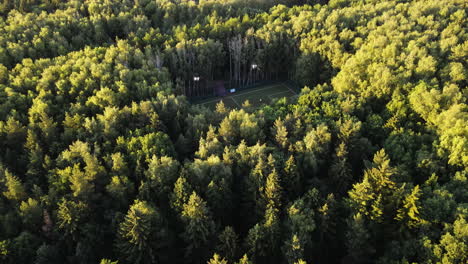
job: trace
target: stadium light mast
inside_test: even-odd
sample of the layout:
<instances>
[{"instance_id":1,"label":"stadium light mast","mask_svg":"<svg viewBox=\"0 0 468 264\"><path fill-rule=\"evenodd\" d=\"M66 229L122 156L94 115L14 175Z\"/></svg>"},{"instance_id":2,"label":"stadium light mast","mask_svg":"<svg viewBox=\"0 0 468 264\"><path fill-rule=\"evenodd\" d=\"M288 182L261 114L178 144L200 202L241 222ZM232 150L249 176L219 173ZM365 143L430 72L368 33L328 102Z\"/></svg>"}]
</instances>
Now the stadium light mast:
<instances>
[{"instance_id":1,"label":"stadium light mast","mask_svg":"<svg viewBox=\"0 0 468 264\"><path fill-rule=\"evenodd\" d=\"M253 74L253 83L257 82L256 81L256 72L255 70L259 67L258 66L256 63L252 63L251 66L251 70L255 71L254 73Z\"/></svg>"},{"instance_id":2,"label":"stadium light mast","mask_svg":"<svg viewBox=\"0 0 468 264\"><path fill-rule=\"evenodd\" d=\"M193 78L194 84L194 94L196 94L200 91L198 91L199 86L198 84L200 80L200 78L198 74L195 74Z\"/></svg>"}]
</instances>

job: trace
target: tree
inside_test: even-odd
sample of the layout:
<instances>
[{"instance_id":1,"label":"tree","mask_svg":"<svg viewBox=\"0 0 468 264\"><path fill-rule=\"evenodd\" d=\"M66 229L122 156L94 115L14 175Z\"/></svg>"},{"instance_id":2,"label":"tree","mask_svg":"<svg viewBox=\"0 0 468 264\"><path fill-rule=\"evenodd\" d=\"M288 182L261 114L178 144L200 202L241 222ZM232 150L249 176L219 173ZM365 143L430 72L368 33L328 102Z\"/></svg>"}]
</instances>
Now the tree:
<instances>
[{"instance_id":1,"label":"tree","mask_svg":"<svg viewBox=\"0 0 468 264\"><path fill-rule=\"evenodd\" d=\"M336 199L333 193L329 193L326 198L323 205L318 209L319 222L318 223L319 237L319 241L320 245L327 245L325 248L321 248L319 256L320 258L325 260L330 259L330 253L332 253L331 259L335 251L339 248L339 244L336 239L339 232L337 230L341 224L340 217L341 210L339 200Z\"/></svg>"},{"instance_id":2,"label":"tree","mask_svg":"<svg viewBox=\"0 0 468 264\"><path fill-rule=\"evenodd\" d=\"M348 152L344 143L340 143L338 147L336 148L334 157L333 158L333 163L330 168L329 173L330 176L333 181L337 191L340 193L342 193L348 190L350 182L352 181L352 172L350 167L348 163L348 157L347 159Z\"/></svg>"},{"instance_id":3,"label":"tree","mask_svg":"<svg viewBox=\"0 0 468 264\"><path fill-rule=\"evenodd\" d=\"M397 199L395 191L397 189L397 185L392 179L395 174L396 170L390 166L390 161L384 150L379 150L374 156L372 167L366 170L362 182L355 184L349 194L352 207L355 211L360 213L364 216L368 217L374 221L381 222L385 219L390 220L395 213L396 199Z\"/></svg>"},{"instance_id":4,"label":"tree","mask_svg":"<svg viewBox=\"0 0 468 264\"><path fill-rule=\"evenodd\" d=\"M285 250L284 254L288 262L289 263L294 264L292 263L296 263L297 260L304 258L304 249L301 242L296 234L294 234L291 240L285 242L285 246L286 250Z\"/></svg>"},{"instance_id":5,"label":"tree","mask_svg":"<svg viewBox=\"0 0 468 264\"><path fill-rule=\"evenodd\" d=\"M150 206L147 202L136 200L127 213L124 220L119 227L119 237L116 245L121 259L127 261L134 263L161 263L165 261L165 258L160 253L168 249L169 241L169 231L162 216L154 207Z\"/></svg>"},{"instance_id":6,"label":"tree","mask_svg":"<svg viewBox=\"0 0 468 264\"><path fill-rule=\"evenodd\" d=\"M314 218L315 213L312 208L314 192L312 189L303 197L294 201L287 210L287 216L285 224L287 238L282 247L283 253L289 263L295 263L297 260L305 258L304 253L310 251L312 244L312 233L316 228L316 224Z\"/></svg>"},{"instance_id":7,"label":"tree","mask_svg":"<svg viewBox=\"0 0 468 264\"><path fill-rule=\"evenodd\" d=\"M302 189L302 180L297 167L295 159L293 155L290 155L288 159L285 163L283 171L284 171L284 179L281 181L283 186L285 187L285 193L290 199L295 198L301 193Z\"/></svg>"},{"instance_id":8,"label":"tree","mask_svg":"<svg viewBox=\"0 0 468 264\"><path fill-rule=\"evenodd\" d=\"M216 253L212 256L214 257L207 262L209 264L226 264L229 263L225 260L227 259L222 258Z\"/></svg>"},{"instance_id":9,"label":"tree","mask_svg":"<svg viewBox=\"0 0 468 264\"><path fill-rule=\"evenodd\" d=\"M3 193L6 198L13 201L18 202L22 201L22 200L26 199L26 192L21 181L7 170L4 171L5 183L6 191L4 192Z\"/></svg>"},{"instance_id":10,"label":"tree","mask_svg":"<svg viewBox=\"0 0 468 264\"><path fill-rule=\"evenodd\" d=\"M227 260L233 262L235 257L237 256L238 248L238 237L233 228L229 226L226 226L222 233L219 235L218 240L219 238L219 243L217 247L217 252L219 252L224 256L226 256Z\"/></svg>"},{"instance_id":11,"label":"tree","mask_svg":"<svg viewBox=\"0 0 468 264\"><path fill-rule=\"evenodd\" d=\"M6 262L9 254L8 247L8 240L4 240L0 241L0 259L1 259Z\"/></svg>"},{"instance_id":12,"label":"tree","mask_svg":"<svg viewBox=\"0 0 468 264\"><path fill-rule=\"evenodd\" d=\"M27 139L25 144L25 148L29 149L29 160L27 174L30 178L36 178L36 184L44 172L44 168L43 164L44 160L44 154L42 149L39 144L37 134L30 128L27 133Z\"/></svg>"},{"instance_id":13,"label":"tree","mask_svg":"<svg viewBox=\"0 0 468 264\"><path fill-rule=\"evenodd\" d=\"M265 185L265 191L264 195L267 207L275 208L275 210L279 210L281 206L281 193L282 191L279 179L279 175L274 168L273 170L267 177Z\"/></svg>"},{"instance_id":14,"label":"tree","mask_svg":"<svg viewBox=\"0 0 468 264\"><path fill-rule=\"evenodd\" d=\"M100 262L100 264L118 264L118 261L114 261L107 259L102 259Z\"/></svg>"},{"instance_id":15,"label":"tree","mask_svg":"<svg viewBox=\"0 0 468 264\"><path fill-rule=\"evenodd\" d=\"M35 260L36 263L40 264L44 264L55 263L58 259L59 261L63 258L60 257L59 249L57 246L53 245L49 245L44 243L37 250L37 256Z\"/></svg>"},{"instance_id":16,"label":"tree","mask_svg":"<svg viewBox=\"0 0 468 264\"><path fill-rule=\"evenodd\" d=\"M58 213L58 217L57 222L60 229L64 231L66 235L69 235L73 237L76 237L81 225L85 220L87 216L89 208L83 202L79 201L78 202L67 200L64 197L59 204Z\"/></svg>"},{"instance_id":17,"label":"tree","mask_svg":"<svg viewBox=\"0 0 468 264\"><path fill-rule=\"evenodd\" d=\"M466 214L464 217L461 213L453 224L453 228L447 228L448 229L442 237L440 242L442 251L442 263L465 263L468 259L467 255L468 251L467 245L468 235L467 231L468 229L468 224L466 220ZM453 231L449 230L453 229ZM438 251L436 248L436 252Z\"/></svg>"},{"instance_id":18,"label":"tree","mask_svg":"<svg viewBox=\"0 0 468 264\"><path fill-rule=\"evenodd\" d=\"M190 193L192 192L192 188L188 182L187 181L184 175L184 170L183 168L181 174L175 183L173 191L170 196L171 202L171 207L175 210L180 213L184 210L183 209L184 204L188 202L190 197Z\"/></svg>"},{"instance_id":19,"label":"tree","mask_svg":"<svg viewBox=\"0 0 468 264\"><path fill-rule=\"evenodd\" d=\"M244 254L242 258L236 263L239 264L252 264L252 262L251 262L246 254Z\"/></svg>"},{"instance_id":20,"label":"tree","mask_svg":"<svg viewBox=\"0 0 468 264\"><path fill-rule=\"evenodd\" d=\"M89 199L89 198L92 194L94 190L94 185L92 181L93 179L86 172L81 170L79 165L75 164L72 168L71 170L70 181L71 185L70 187L73 192L73 195L78 198L85 199Z\"/></svg>"},{"instance_id":21,"label":"tree","mask_svg":"<svg viewBox=\"0 0 468 264\"><path fill-rule=\"evenodd\" d=\"M32 263L36 254L36 250L40 245L40 238L31 233L26 231L23 231L16 237L12 240L11 247L12 258L14 261L18 261L22 263Z\"/></svg>"},{"instance_id":22,"label":"tree","mask_svg":"<svg viewBox=\"0 0 468 264\"><path fill-rule=\"evenodd\" d=\"M30 198L29 197L27 201L22 201L20 207L20 215L22 216L23 222L30 230L36 230L39 226L41 224L42 218L42 209L39 203L39 202L34 199Z\"/></svg>"},{"instance_id":23,"label":"tree","mask_svg":"<svg viewBox=\"0 0 468 264\"><path fill-rule=\"evenodd\" d=\"M267 256L268 252L267 248L270 241L268 241L268 236L266 228L262 225L257 223L248 232L248 234L245 240L245 247L248 251L248 254L252 256L256 262Z\"/></svg>"},{"instance_id":24,"label":"tree","mask_svg":"<svg viewBox=\"0 0 468 264\"><path fill-rule=\"evenodd\" d=\"M359 213L351 218L348 223L349 228L347 234L346 234L348 254L351 258L353 262L358 263L368 263L372 258L372 254L375 253L374 245L371 239L370 231L366 228L365 221L364 217Z\"/></svg>"},{"instance_id":25,"label":"tree","mask_svg":"<svg viewBox=\"0 0 468 264\"><path fill-rule=\"evenodd\" d=\"M288 145L288 132L286 127L281 119L276 119L278 120L275 120L274 126L272 129L272 134L274 137L275 141L278 145L279 147L283 149L287 149Z\"/></svg>"},{"instance_id":26,"label":"tree","mask_svg":"<svg viewBox=\"0 0 468 264\"><path fill-rule=\"evenodd\" d=\"M421 218L419 213L417 201L419 200L420 192L419 187L417 184L413 189L410 194L405 197L403 202L402 207L397 210L397 214L395 218L397 221L401 221L407 227L411 229L417 227L427 222Z\"/></svg>"},{"instance_id":27,"label":"tree","mask_svg":"<svg viewBox=\"0 0 468 264\"><path fill-rule=\"evenodd\" d=\"M179 163L175 160L166 156L159 158L154 155L149 163L148 169L145 174L147 180L148 188L145 198L152 199L160 205L165 207L167 206L172 187L177 179L179 168ZM140 190L140 195L143 194L143 190Z\"/></svg>"},{"instance_id":28,"label":"tree","mask_svg":"<svg viewBox=\"0 0 468 264\"><path fill-rule=\"evenodd\" d=\"M182 218L185 225L185 230L183 234L183 237L187 245L185 256L196 260L202 260L207 258L208 248L212 241L211 240L214 233L215 224L211 218L211 214L205 201L194 192L192 192L188 201L188 202L183 205Z\"/></svg>"},{"instance_id":29,"label":"tree","mask_svg":"<svg viewBox=\"0 0 468 264\"><path fill-rule=\"evenodd\" d=\"M134 192L134 187L133 183L128 177L124 176L112 176L112 177L109 183L106 187L106 190L115 202L119 205L123 207L127 206L132 201L128 199L130 198Z\"/></svg>"}]
</instances>

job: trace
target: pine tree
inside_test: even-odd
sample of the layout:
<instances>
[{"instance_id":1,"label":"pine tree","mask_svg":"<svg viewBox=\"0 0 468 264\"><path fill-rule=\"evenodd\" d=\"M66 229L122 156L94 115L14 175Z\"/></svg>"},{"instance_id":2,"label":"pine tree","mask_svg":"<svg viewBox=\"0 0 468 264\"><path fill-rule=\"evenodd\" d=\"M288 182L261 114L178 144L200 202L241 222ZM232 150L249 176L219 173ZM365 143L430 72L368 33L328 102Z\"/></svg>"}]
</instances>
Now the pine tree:
<instances>
[{"instance_id":1,"label":"pine tree","mask_svg":"<svg viewBox=\"0 0 468 264\"><path fill-rule=\"evenodd\" d=\"M298 261L293 264L307 264L307 262L301 259L298 260Z\"/></svg>"},{"instance_id":2,"label":"pine tree","mask_svg":"<svg viewBox=\"0 0 468 264\"><path fill-rule=\"evenodd\" d=\"M216 253L212 256L214 257L207 262L209 264L226 264L228 263L227 260L221 257Z\"/></svg>"},{"instance_id":3,"label":"pine tree","mask_svg":"<svg viewBox=\"0 0 468 264\"><path fill-rule=\"evenodd\" d=\"M107 259L102 259L100 262L100 264L118 264L118 261L114 261Z\"/></svg>"},{"instance_id":4,"label":"pine tree","mask_svg":"<svg viewBox=\"0 0 468 264\"><path fill-rule=\"evenodd\" d=\"M337 230L339 218L339 212L338 208L339 204L334 195L329 193L323 205L318 209L319 223L318 232L319 230L319 241L320 245L327 245L323 247L322 246L319 255L322 262L330 261L330 251L333 259L333 252L337 249L339 245L337 242Z\"/></svg>"},{"instance_id":5,"label":"pine tree","mask_svg":"<svg viewBox=\"0 0 468 264\"><path fill-rule=\"evenodd\" d=\"M217 252L226 257L228 261L233 262L235 257L237 256L238 246L238 237L233 228L229 226L226 226L222 233L219 236L219 243L217 247Z\"/></svg>"},{"instance_id":6,"label":"pine tree","mask_svg":"<svg viewBox=\"0 0 468 264\"><path fill-rule=\"evenodd\" d=\"M192 189L190 185L187 181L185 177L183 171L180 176L175 183L173 191L170 196L171 202L171 207L176 211L180 213L183 209L183 205L188 202Z\"/></svg>"},{"instance_id":7,"label":"pine tree","mask_svg":"<svg viewBox=\"0 0 468 264\"><path fill-rule=\"evenodd\" d=\"M427 222L421 218L420 215L417 202L418 202L420 194L420 190L418 185L416 185L411 192L411 193L406 196L403 202L402 207L397 210L397 214L395 218L398 221L403 222L403 226L404 225L411 229L419 226Z\"/></svg>"},{"instance_id":8,"label":"pine tree","mask_svg":"<svg viewBox=\"0 0 468 264\"><path fill-rule=\"evenodd\" d=\"M372 167L366 170L362 182L355 184L349 194L351 205L354 210L364 215L377 222L382 222L393 218L394 211L396 204L395 192L397 189L396 183L392 179L396 171L390 165L390 161L384 151L383 149L375 154Z\"/></svg>"},{"instance_id":9,"label":"pine tree","mask_svg":"<svg viewBox=\"0 0 468 264\"><path fill-rule=\"evenodd\" d=\"M29 162L27 168L27 175L34 179L40 177L44 170L43 166L43 162L44 156L42 149L39 144L37 135L34 133L33 129L29 129L27 133L27 140L25 144L25 148L29 150L29 156L28 154Z\"/></svg>"},{"instance_id":10,"label":"pine tree","mask_svg":"<svg viewBox=\"0 0 468 264\"><path fill-rule=\"evenodd\" d=\"M187 203L183 204L182 219L185 225L185 230L183 234L183 237L187 245L186 252L186 257L199 261L205 260L207 257L208 250L213 238L215 225L211 218L211 214L205 201L194 192L193 191Z\"/></svg>"},{"instance_id":11,"label":"pine tree","mask_svg":"<svg viewBox=\"0 0 468 264\"><path fill-rule=\"evenodd\" d=\"M22 201L22 200L26 199L27 195L24 187L20 180L15 176L7 170L5 170L4 173L5 179L6 191L4 192L3 193L6 198L13 201L18 202Z\"/></svg>"},{"instance_id":12,"label":"pine tree","mask_svg":"<svg viewBox=\"0 0 468 264\"><path fill-rule=\"evenodd\" d=\"M283 172L285 176L283 181L282 182L285 187L285 193L289 196L290 200L297 197L301 193L302 189L301 179L301 175L300 175L293 155L290 155L284 166Z\"/></svg>"},{"instance_id":13,"label":"pine tree","mask_svg":"<svg viewBox=\"0 0 468 264\"><path fill-rule=\"evenodd\" d=\"M252 264L252 262L251 262L246 254L242 255L244 256L235 264Z\"/></svg>"},{"instance_id":14,"label":"pine tree","mask_svg":"<svg viewBox=\"0 0 468 264\"><path fill-rule=\"evenodd\" d=\"M216 104L216 112L222 115L225 115L228 111L228 110L225 106L223 101L221 100L220 102Z\"/></svg>"},{"instance_id":15,"label":"pine tree","mask_svg":"<svg viewBox=\"0 0 468 264\"><path fill-rule=\"evenodd\" d=\"M132 263L163 263L165 259L158 259L161 252L167 252L169 241L169 233L163 218L157 210L146 202L137 200L130 208L125 217L124 221L120 224L118 240L116 245L121 259Z\"/></svg>"},{"instance_id":16,"label":"pine tree","mask_svg":"<svg viewBox=\"0 0 468 264\"><path fill-rule=\"evenodd\" d=\"M37 230L41 223L42 219L42 209L38 201L35 200L29 197L27 201L22 201L20 207L20 214L22 218L25 225L32 230Z\"/></svg>"},{"instance_id":17,"label":"pine tree","mask_svg":"<svg viewBox=\"0 0 468 264\"><path fill-rule=\"evenodd\" d=\"M279 257L280 238L281 232L280 222L278 209L272 207L268 207L265 213L264 227L265 229L267 242L266 247L266 253L265 257L271 261L273 261Z\"/></svg>"},{"instance_id":18,"label":"pine tree","mask_svg":"<svg viewBox=\"0 0 468 264\"><path fill-rule=\"evenodd\" d=\"M304 257L304 248L301 241L300 241L298 235L294 234L291 239L285 242L284 250L284 254L288 262L292 264L301 259Z\"/></svg>"},{"instance_id":19,"label":"pine tree","mask_svg":"<svg viewBox=\"0 0 468 264\"><path fill-rule=\"evenodd\" d=\"M348 250L348 254L352 259L354 263L367 263L367 260L372 259L372 254L375 252L373 242L372 244L370 232L366 227L365 220L362 215L358 213L352 217L352 219L348 223L348 230L346 234L346 243Z\"/></svg>"},{"instance_id":20,"label":"pine tree","mask_svg":"<svg viewBox=\"0 0 468 264\"><path fill-rule=\"evenodd\" d=\"M58 218L57 222L61 230L65 231L65 234L74 237L76 236L79 229L81 225L86 218L88 213L88 209L87 205L80 201L76 202L74 201L66 200L64 197L59 204L58 213Z\"/></svg>"},{"instance_id":21,"label":"pine tree","mask_svg":"<svg viewBox=\"0 0 468 264\"><path fill-rule=\"evenodd\" d=\"M132 181L130 181L128 177L124 176L113 176L110 181L108 185L106 186L106 190L109 194L114 200L114 204L117 208L120 206L123 208L127 208L131 202L130 198L134 192L134 186Z\"/></svg>"},{"instance_id":22,"label":"pine tree","mask_svg":"<svg viewBox=\"0 0 468 264\"><path fill-rule=\"evenodd\" d=\"M178 176L179 167L179 163L175 160L169 157L165 156L159 158L154 155L148 165L148 169L145 173L145 178L149 188L149 192L146 196L147 200L151 200L157 202L160 207L164 208L169 204L168 198L171 192L172 187L176 181Z\"/></svg>"},{"instance_id":23,"label":"pine tree","mask_svg":"<svg viewBox=\"0 0 468 264\"><path fill-rule=\"evenodd\" d=\"M251 170L248 176L243 178L241 193L241 208L242 214L247 217L241 220L245 221L245 226L251 226L257 222L263 216L266 204L265 203L265 199L261 199L264 191L264 185L266 173L266 165L264 159L261 157L259 157L254 169Z\"/></svg>"},{"instance_id":24,"label":"pine tree","mask_svg":"<svg viewBox=\"0 0 468 264\"><path fill-rule=\"evenodd\" d=\"M272 134L274 137L276 143L279 147L283 149L287 149L288 145L288 132L286 127L281 119L276 119L278 120L275 120L274 126L272 129Z\"/></svg>"},{"instance_id":25,"label":"pine tree","mask_svg":"<svg viewBox=\"0 0 468 264\"><path fill-rule=\"evenodd\" d=\"M87 199L89 199L94 190L94 185L90 176L90 175L83 171L81 171L79 164L75 164L72 168L72 173L70 179L71 186L70 187L73 192L73 195L78 198L86 200Z\"/></svg>"},{"instance_id":26,"label":"pine tree","mask_svg":"<svg viewBox=\"0 0 468 264\"><path fill-rule=\"evenodd\" d=\"M0 260L4 261L4 263L8 263L7 260L8 258L9 260L10 251L9 253L8 246L9 246L8 243L10 241L6 240L1 240L0 243Z\"/></svg>"},{"instance_id":27,"label":"pine tree","mask_svg":"<svg viewBox=\"0 0 468 264\"><path fill-rule=\"evenodd\" d=\"M287 238L282 247L283 252L287 259L288 263L293 263L299 259L304 257L304 252L310 251L312 242L312 233L316 228L314 217L315 216L309 195L306 195L300 199L298 199L291 204L287 211L287 216L285 224Z\"/></svg>"},{"instance_id":28,"label":"pine tree","mask_svg":"<svg viewBox=\"0 0 468 264\"><path fill-rule=\"evenodd\" d=\"M329 174L334 184L333 184L336 188L339 193L342 193L348 190L350 184L352 180L352 172L347 160L348 152L345 143L340 143L338 147L336 148L334 157L333 158L333 162L329 170Z\"/></svg>"},{"instance_id":29,"label":"pine tree","mask_svg":"<svg viewBox=\"0 0 468 264\"><path fill-rule=\"evenodd\" d=\"M268 245L272 242L268 240L268 232L266 228L261 224L257 223L248 232L248 234L245 240L245 247L248 251L248 253L257 263L261 259L267 256L268 252Z\"/></svg>"},{"instance_id":30,"label":"pine tree","mask_svg":"<svg viewBox=\"0 0 468 264\"><path fill-rule=\"evenodd\" d=\"M274 168L273 170L268 176L266 180L264 197L265 195L265 201L268 207L276 208L278 211L281 205L281 192L282 192L281 188L278 174Z\"/></svg>"}]
</instances>

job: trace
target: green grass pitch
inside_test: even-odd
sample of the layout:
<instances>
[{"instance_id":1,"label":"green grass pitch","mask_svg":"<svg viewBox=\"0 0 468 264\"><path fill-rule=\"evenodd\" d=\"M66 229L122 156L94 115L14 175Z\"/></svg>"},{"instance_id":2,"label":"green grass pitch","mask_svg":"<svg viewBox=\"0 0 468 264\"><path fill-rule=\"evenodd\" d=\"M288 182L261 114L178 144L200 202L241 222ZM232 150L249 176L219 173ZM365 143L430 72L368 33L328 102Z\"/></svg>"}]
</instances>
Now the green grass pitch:
<instances>
[{"instance_id":1,"label":"green grass pitch","mask_svg":"<svg viewBox=\"0 0 468 264\"><path fill-rule=\"evenodd\" d=\"M245 90L233 93L223 97L213 98L208 99L198 103L200 105L215 109L218 102L223 101L225 106L232 109L235 108L241 108L243 103L248 100L253 107L258 107L264 104L269 104L273 99L277 99L285 97L289 98L297 94L295 92L283 83L276 83Z\"/></svg>"}]
</instances>

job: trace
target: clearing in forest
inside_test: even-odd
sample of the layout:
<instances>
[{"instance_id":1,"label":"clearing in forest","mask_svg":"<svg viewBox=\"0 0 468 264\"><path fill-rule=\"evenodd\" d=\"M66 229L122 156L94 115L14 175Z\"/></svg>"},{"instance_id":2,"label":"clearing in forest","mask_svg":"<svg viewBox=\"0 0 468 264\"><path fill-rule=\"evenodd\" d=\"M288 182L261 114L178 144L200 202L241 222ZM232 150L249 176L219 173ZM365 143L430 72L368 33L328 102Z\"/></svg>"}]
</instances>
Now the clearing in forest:
<instances>
[{"instance_id":1,"label":"clearing in forest","mask_svg":"<svg viewBox=\"0 0 468 264\"><path fill-rule=\"evenodd\" d=\"M224 97L210 98L196 103L210 108L214 110L218 102L223 101L225 106L232 109L235 108L241 108L243 103L248 100L253 107L258 107L264 104L269 104L274 99L286 97L288 98L293 96L297 94L293 89L289 88L286 84L282 83L274 83L253 88L239 91L234 93L231 93Z\"/></svg>"}]
</instances>

